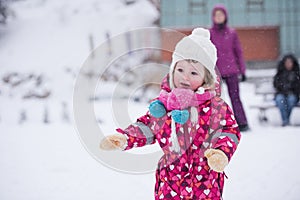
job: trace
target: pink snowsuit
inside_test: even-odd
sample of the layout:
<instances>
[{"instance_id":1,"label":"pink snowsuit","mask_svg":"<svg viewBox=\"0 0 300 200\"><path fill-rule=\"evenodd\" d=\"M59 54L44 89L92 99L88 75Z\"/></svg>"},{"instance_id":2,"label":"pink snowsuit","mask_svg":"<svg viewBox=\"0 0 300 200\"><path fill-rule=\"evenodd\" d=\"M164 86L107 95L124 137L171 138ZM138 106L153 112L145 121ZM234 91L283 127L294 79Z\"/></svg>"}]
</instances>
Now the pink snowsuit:
<instances>
[{"instance_id":1,"label":"pink snowsuit","mask_svg":"<svg viewBox=\"0 0 300 200\"><path fill-rule=\"evenodd\" d=\"M155 199L171 199L178 200L182 199L205 200L217 200L221 199L225 174L216 172L210 169L208 165L207 160L204 156L204 151L208 148L220 149L227 155L230 160L237 147L241 136L233 114L230 108L221 98L215 96L197 106L198 116L198 123L193 123L189 120L183 124L176 123L176 132L180 148L180 153L170 150L171 117L167 114L160 118L153 117L149 112L145 115L141 117L133 124L124 130L118 128L117 131L127 136L127 147L123 150L128 150L134 147L141 147L148 144L152 144L157 141L162 149L164 154L159 161L156 172ZM162 90L171 92L168 81L168 76L162 81Z\"/></svg>"}]
</instances>

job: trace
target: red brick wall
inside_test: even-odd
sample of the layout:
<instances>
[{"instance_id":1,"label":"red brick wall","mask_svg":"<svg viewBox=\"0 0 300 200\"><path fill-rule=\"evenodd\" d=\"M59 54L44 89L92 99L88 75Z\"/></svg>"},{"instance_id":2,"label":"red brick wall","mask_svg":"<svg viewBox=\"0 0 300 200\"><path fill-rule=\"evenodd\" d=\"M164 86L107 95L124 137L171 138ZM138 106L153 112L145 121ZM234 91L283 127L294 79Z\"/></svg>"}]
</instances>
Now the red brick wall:
<instances>
[{"instance_id":1,"label":"red brick wall","mask_svg":"<svg viewBox=\"0 0 300 200\"><path fill-rule=\"evenodd\" d=\"M240 27L236 28L242 46L244 57L246 61L258 61L275 60L279 57L280 45L279 26L273 26L271 27ZM176 34L176 32L168 31L162 31L161 36L162 49L174 50L176 43L185 35ZM172 52L166 51L162 51L162 61L171 61ZM178 29L176 30L186 35L190 35L192 28L190 29Z\"/></svg>"}]
</instances>

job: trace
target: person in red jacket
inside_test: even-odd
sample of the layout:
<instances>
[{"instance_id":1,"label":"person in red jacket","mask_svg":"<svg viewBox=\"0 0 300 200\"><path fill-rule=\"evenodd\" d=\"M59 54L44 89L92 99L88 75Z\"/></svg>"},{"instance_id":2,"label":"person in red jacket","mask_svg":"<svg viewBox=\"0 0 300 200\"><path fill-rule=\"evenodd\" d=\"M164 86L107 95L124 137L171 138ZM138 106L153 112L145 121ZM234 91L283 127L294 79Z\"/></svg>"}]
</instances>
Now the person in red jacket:
<instances>
[{"instance_id":1,"label":"person in red jacket","mask_svg":"<svg viewBox=\"0 0 300 200\"><path fill-rule=\"evenodd\" d=\"M226 82L234 113L236 117L237 122L241 131L245 131L249 130L248 124L244 109L242 103L240 99L239 88L239 80L238 76L241 75L242 81L246 80L245 72L246 68L238 36L234 29L229 28L227 25L228 20L228 16L226 8L222 5L216 5L213 9L212 13L213 25L210 31L211 35L211 39L217 49L218 58L217 63L218 70L220 71L222 78Z\"/></svg>"},{"instance_id":2,"label":"person in red jacket","mask_svg":"<svg viewBox=\"0 0 300 200\"><path fill-rule=\"evenodd\" d=\"M125 129L116 129L119 133L105 137L100 144L100 148L106 150L120 149L125 151L136 147L140 147L158 142L164 154L159 161L156 173L156 179L154 196L156 200L161 199L172 199L176 200L187 199L201 199L220 200L222 195L224 182L224 169L228 164L232 157L239 143L241 136L239 129L234 116L230 108L220 97L216 95L215 86L217 81L217 77L215 71L215 65L217 58L215 45L211 44L209 30L198 28L193 30L192 34L184 38L178 42L172 56L172 61L169 74L162 80L160 95L151 102L147 113Z\"/></svg>"}]
</instances>

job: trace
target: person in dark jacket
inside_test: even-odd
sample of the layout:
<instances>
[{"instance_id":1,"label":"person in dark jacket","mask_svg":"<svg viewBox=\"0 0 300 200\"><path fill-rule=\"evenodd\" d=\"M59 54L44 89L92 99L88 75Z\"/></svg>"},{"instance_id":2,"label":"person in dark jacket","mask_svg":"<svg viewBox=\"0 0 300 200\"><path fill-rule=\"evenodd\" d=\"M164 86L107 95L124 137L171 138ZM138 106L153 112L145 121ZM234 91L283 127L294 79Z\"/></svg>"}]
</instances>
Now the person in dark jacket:
<instances>
[{"instance_id":1,"label":"person in dark jacket","mask_svg":"<svg viewBox=\"0 0 300 200\"><path fill-rule=\"evenodd\" d=\"M241 132L249 130L248 124L244 109L242 103L240 99L239 90L239 74L242 78L242 82L246 80L245 72L246 68L238 36L234 29L229 28L227 25L228 20L228 16L226 8L222 5L216 5L213 9L212 14L213 26L210 30L211 35L211 39L217 49L218 60L217 61L217 67L220 72L222 79L226 82L234 113Z\"/></svg>"},{"instance_id":2,"label":"person in dark jacket","mask_svg":"<svg viewBox=\"0 0 300 200\"><path fill-rule=\"evenodd\" d=\"M282 120L282 126L286 126L290 124L290 116L293 108L299 100L300 88L300 81L299 64L297 60L294 55L290 54L283 57L283 59L279 62L276 75L274 77L273 84L276 90L275 100L276 104L280 111Z\"/></svg>"}]
</instances>

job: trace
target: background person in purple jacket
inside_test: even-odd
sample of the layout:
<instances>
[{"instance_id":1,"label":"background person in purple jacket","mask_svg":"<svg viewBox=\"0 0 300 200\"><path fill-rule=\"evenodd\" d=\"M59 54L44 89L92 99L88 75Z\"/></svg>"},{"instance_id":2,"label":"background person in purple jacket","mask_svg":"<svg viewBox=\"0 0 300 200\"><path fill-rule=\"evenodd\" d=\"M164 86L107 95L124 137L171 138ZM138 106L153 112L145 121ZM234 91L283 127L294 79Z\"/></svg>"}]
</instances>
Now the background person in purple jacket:
<instances>
[{"instance_id":1,"label":"background person in purple jacket","mask_svg":"<svg viewBox=\"0 0 300 200\"><path fill-rule=\"evenodd\" d=\"M227 26L228 16L226 8L222 5L216 5L213 9L212 14L213 26L210 30L211 35L211 39L217 49L217 53L218 57L217 64L218 70L220 71L222 78L226 82L234 113L241 132L249 130L248 124L244 109L242 103L240 99L239 90L239 75L241 75L242 81L246 80L245 72L246 66L243 58L240 44L237 33L232 29Z\"/></svg>"}]
</instances>

